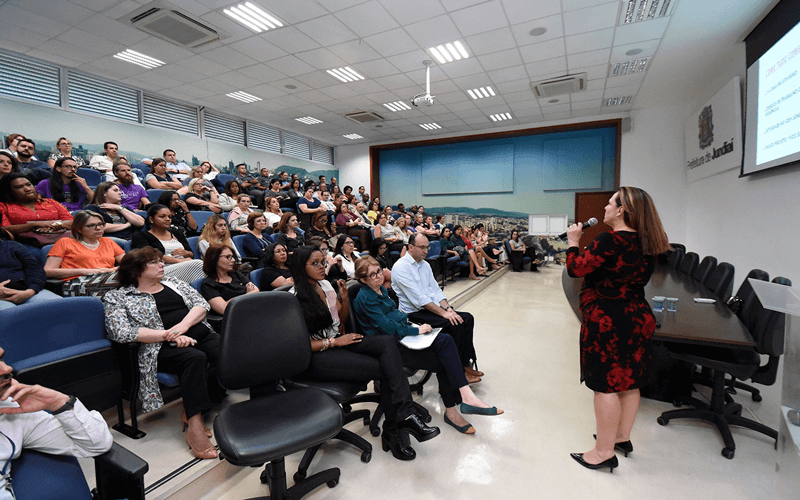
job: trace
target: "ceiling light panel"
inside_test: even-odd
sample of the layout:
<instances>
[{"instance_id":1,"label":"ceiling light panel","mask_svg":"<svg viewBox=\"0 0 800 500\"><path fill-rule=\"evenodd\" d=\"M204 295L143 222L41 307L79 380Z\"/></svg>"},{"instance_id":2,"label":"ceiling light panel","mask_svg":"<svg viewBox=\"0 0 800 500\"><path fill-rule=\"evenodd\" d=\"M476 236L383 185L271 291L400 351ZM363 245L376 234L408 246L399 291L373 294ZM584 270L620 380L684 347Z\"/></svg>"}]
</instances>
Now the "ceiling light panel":
<instances>
[{"instance_id":1,"label":"ceiling light panel","mask_svg":"<svg viewBox=\"0 0 800 500\"><path fill-rule=\"evenodd\" d=\"M510 113L501 113L499 114L494 114L489 116L492 121L496 122L514 119Z\"/></svg>"},{"instance_id":2,"label":"ceiling light panel","mask_svg":"<svg viewBox=\"0 0 800 500\"><path fill-rule=\"evenodd\" d=\"M353 82L361 80L365 80L365 77L360 74L349 67L343 67L334 69L326 70L326 72L337 79L342 82L347 83Z\"/></svg>"},{"instance_id":3,"label":"ceiling light panel","mask_svg":"<svg viewBox=\"0 0 800 500\"><path fill-rule=\"evenodd\" d=\"M436 59L440 64L444 64L455 61L468 58L469 54L463 44L459 41L448 43L427 49Z\"/></svg>"},{"instance_id":4,"label":"ceiling light panel","mask_svg":"<svg viewBox=\"0 0 800 500\"><path fill-rule=\"evenodd\" d=\"M632 100L633 96L621 96L623 97L607 98L604 104L607 107L630 104L631 100Z\"/></svg>"},{"instance_id":5,"label":"ceiling light panel","mask_svg":"<svg viewBox=\"0 0 800 500\"><path fill-rule=\"evenodd\" d=\"M363 136L361 136L358 134L353 133L353 134L342 135L344 137L352 140L363 139Z\"/></svg>"},{"instance_id":6,"label":"ceiling light panel","mask_svg":"<svg viewBox=\"0 0 800 500\"><path fill-rule=\"evenodd\" d=\"M650 20L668 16L670 15L677 0L624 0L620 19L620 24L628 24Z\"/></svg>"},{"instance_id":7,"label":"ceiling light panel","mask_svg":"<svg viewBox=\"0 0 800 500\"><path fill-rule=\"evenodd\" d=\"M439 124L435 123L428 123L426 124L420 124L420 126L424 129L429 131L443 128Z\"/></svg>"},{"instance_id":8,"label":"ceiling light panel","mask_svg":"<svg viewBox=\"0 0 800 500\"><path fill-rule=\"evenodd\" d=\"M609 77L613 77L626 75L630 75L636 73L641 73L645 71L649 62L649 57L645 58L635 59L627 61L615 62L611 63L609 73Z\"/></svg>"},{"instance_id":9,"label":"ceiling light panel","mask_svg":"<svg viewBox=\"0 0 800 500\"><path fill-rule=\"evenodd\" d=\"M404 101L396 101L391 103L384 103L383 106L394 112L397 112L406 110L410 110L412 108Z\"/></svg>"},{"instance_id":10,"label":"ceiling light panel","mask_svg":"<svg viewBox=\"0 0 800 500\"><path fill-rule=\"evenodd\" d=\"M297 118L294 120L296 120L303 123L308 125L312 125L322 123L324 122L310 116L306 116L306 117Z\"/></svg>"},{"instance_id":11,"label":"ceiling light panel","mask_svg":"<svg viewBox=\"0 0 800 500\"><path fill-rule=\"evenodd\" d=\"M243 2L225 9L222 11L228 16L254 32L259 33L284 26L285 23L275 16L253 2Z\"/></svg>"},{"instance_id":12,"label":"ceiling light panel","mask_svg":"<svg viewBox=\"0 0 800 500\"><path fill-rule=\"evenodd\" d=\"M474 100L492 97L496 95L494 91L489 85L485 87L481 87L475 89L467 90L468 95Z\"/></svg>"},{"instance_id":13,"label":"ceiling light panel","mask_svg":"<svg viewBox=\"0 0 800 500\"><path fill-rule=\"evenodd\" d=\"M261 98L252 95L241 91L225 94L229 97L248 103L256 102L262 100Z\"/></svg>"},{"instance_id":14,"label":"ceiling light panel","mask_svg":"<svg viewBox=\"0 0 800 500\"><path fill-rule=\"evenodd\" d=\"M112 57L149 69L153 69L165 64L165 62L159 60L132 50L126 48L126 50L115 55Z\"/></svg>"}]
</instances>

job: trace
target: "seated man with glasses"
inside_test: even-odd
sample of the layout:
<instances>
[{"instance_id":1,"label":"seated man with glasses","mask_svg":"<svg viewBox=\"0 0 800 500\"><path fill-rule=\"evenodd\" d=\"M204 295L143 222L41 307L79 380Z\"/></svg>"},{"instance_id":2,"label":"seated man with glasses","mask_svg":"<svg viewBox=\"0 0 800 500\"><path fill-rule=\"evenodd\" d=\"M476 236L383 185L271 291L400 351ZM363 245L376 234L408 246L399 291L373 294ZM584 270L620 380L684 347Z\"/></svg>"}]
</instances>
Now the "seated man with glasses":
<instances>
[{"instance_id":1,"label":"seated man with glasses","mask_svg":"<svg viewBox=\"0 0 800 500\"><path fill-rule=\"evenodd\" d=\"M456 311L450 305L435 279L431 267L425 260L430 247L428 240L423 234L415 233L410 236L406 254L395 263L392 269L392 286L399 298L399 309L408 315L409 320L418 324L429 324L434 328L441 328L453 338L458 349L460 360L468 380L475 381L484 374L474 369L473 365L476 361L476 355L473 343L474 317L469 313Z\"/></svg>"}]
</instances>

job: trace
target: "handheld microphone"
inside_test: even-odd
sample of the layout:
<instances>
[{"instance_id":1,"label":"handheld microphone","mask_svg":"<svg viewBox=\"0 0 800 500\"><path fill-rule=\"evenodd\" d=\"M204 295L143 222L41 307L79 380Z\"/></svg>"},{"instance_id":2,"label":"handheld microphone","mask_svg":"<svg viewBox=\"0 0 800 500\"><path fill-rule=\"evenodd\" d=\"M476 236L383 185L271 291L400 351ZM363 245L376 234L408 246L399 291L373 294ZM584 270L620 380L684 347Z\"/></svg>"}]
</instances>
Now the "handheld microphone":
<instances>
[{"instance_id":1,"label":"handheld microphone","mask_svg":"<svg viewBox=\"0 0 800 500\"><path fill-rule=\"evenodd\" d=\"M592 217L587 221L583 223L583 227L584 229L595 225L599 222L596 218ZM567 232L564 232L560 234L559 233L558 238L563 240L567 238Z\"/></svg>"}]
</instances>

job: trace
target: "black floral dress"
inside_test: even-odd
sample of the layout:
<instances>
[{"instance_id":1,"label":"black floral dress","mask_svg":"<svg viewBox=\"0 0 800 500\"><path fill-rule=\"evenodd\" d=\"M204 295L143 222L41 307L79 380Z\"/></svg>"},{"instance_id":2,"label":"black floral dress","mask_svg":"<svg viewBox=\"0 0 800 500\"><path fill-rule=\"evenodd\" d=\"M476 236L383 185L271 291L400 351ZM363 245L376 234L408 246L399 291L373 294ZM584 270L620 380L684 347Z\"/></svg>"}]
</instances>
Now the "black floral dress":
<instances>
[{"instance_id":1,"label":"black floral dress","mask_svg":"<svg viewBox=\"0 0 800 500\"><path fill-rule=\"evenodd\" d=\"M607 393L621 392L638 388L643 384L645 372L652 353L651 339L655 328L655 319L644 294L644 288L651 276L655 267L655 257L643 255L637 232L612 231L598 236L581 255L576 247L567 249L567 270L572 277L584 277L580 299L582 318L580 335L581 357L581 378L592 391Z\"/></svg>"}]
</instances>

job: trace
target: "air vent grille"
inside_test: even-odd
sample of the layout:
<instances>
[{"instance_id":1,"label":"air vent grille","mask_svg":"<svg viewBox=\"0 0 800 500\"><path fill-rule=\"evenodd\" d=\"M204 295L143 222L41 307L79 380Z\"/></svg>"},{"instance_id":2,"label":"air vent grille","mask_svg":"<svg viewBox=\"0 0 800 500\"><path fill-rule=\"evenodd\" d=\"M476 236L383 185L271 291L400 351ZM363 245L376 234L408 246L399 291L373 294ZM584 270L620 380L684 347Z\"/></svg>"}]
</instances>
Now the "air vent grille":
<instances>
[{"instance_id":1,"label":"air vent grille","mask_svg":"<svg viewBox=\"0 0 800 500\"><path fill-rule=\"evenodd\" d=\"M209 42L221 39L228 36L216 28L207 24L180 10L172 4L162 0L157 0L135 11L119 20L145 32L186 48L194 48Z\"/></svg>"},{"instance_id":2,"label":"air vent grille","mask_svg":"<svg viewBox=\"0 0 800 500\"><path fill-rule=\"evenodd\" d=\"M586 90L587 73L580 73L582 74L572 75L531 83L532 89L537 98L549 97L568 94Z\"/></svg>"},{"instance_id":3,"label":"air vent grille","mask_svg":"<svg viewBox=\"0 0 800 500\"><path fill-rule=\"evenodd\" d=\"M370 111L359 111L357 112L345 114L345 117L354 121L358 123L365 123L380 122L385 121L385 118L377 113Z\"/></svg>"}]
</instances>

